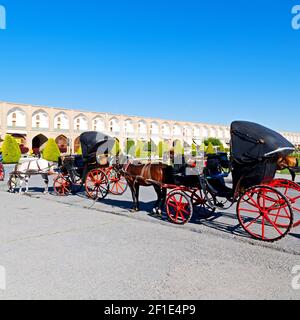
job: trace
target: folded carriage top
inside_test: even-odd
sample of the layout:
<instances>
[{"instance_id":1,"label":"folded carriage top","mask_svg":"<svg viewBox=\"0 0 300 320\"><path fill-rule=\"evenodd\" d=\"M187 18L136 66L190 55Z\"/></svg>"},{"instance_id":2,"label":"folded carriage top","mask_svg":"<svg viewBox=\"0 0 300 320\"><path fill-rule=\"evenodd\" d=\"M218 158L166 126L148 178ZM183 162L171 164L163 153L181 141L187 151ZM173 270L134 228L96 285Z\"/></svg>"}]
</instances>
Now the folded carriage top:
<instances>
[{"instance_id":1,"label":"folded carriage top","mask_svg":"<svg viewBox=\"0 0 300 320\"><path fill-rule=\"evenodd\" d=\"M107 135L100 132L92 131L88 132L86 132L81 134L80 139L82 151L83 158L86 159L96 154L96 153L101 154L109 154L112 150L114 146L115 142L115 139Z\"/></svg>"},{"instance_id":2,"label":"folded carriage top","mask_svg":"<svg viewBox=\"0 0 300 320\"><path fill-rule=\"evenodd\" d=\"M244 121L236 121L231 124L231 149L233 160L243 163L258 161L271 157L275 157L286 156L295 150L295 146L291 143L279 133L256 123Z\"/></svg>"}]
</instances>

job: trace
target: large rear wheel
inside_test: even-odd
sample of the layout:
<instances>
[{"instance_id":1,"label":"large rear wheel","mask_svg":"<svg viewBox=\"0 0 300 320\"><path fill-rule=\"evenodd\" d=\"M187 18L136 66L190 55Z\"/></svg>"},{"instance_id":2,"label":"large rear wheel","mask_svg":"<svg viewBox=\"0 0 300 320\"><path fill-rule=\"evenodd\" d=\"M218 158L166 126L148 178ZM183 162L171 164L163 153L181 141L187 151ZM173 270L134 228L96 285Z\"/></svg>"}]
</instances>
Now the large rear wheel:
<instances>
[{"instance_id":1,"label":"large rear wheel","mask_svg":"<svg viewBox=\"0 0 300 320\"><path fill-rule=\"evenodd\" d=\"M293 211L287 198L279 191L269 186L254 186L256 187L249 188L240 198L237 204L237 213L239 221L243 229L254 238L262 241L271 242L278 241L287 235L293 225Z\"/></svg>"},{"instance_id":2,"label":"large rear wheel","mask_svg":"<svg viewBox=\"0 0 300 320\"><path fill-rule=\"evenodd\" d=\"M103 170L99 169L96 169L89 172L86 179L85 186L86 192L88 197L93 200L101 200L105 198L109 192L109 182L108 178L106 174Z\"/></svg>"},{"instance_id":3,"label":"large rear wheel","mask_svg":"<svg viewBox=\"0 0 300 320\"><path fill-rule=\"evenodd\" d=\"M166 208L168 219L173 223L182 225L187 223L191 220L193 213L193 205L190 199L184 192L180 191L172 191L174 192L170 192L167 196L166 203Z\"/></svg>"},{"instance_id":4,"label":"large rear wheel","mask_svg":"<svg viewBox=\"0 0 300 320\"><path fill-rule=\"evenodd\" d=\"M293 227L296 227L300 225L300 185L296 183L289 180L283 179L274 179L269 185L275 188L283 194L289 201L291 205L293 211L294 217L294 222Z\"/></svg>"}]
</instances>

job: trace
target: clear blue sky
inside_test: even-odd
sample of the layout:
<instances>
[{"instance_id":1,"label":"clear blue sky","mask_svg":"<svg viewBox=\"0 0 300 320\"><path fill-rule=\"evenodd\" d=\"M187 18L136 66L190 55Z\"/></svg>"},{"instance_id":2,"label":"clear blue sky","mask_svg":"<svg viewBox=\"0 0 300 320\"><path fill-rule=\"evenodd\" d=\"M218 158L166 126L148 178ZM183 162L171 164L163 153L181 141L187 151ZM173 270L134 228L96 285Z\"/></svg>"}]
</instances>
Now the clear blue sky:
<instances>
[{"instance_id":1,"label":"clear blue sky","mask_svg":"<svg viewBox=\"0 0 300 320\"><path fill-rule=\"evenodd\" d=\"M0 30L0 100L57 106L162 118L228 124L233 120L242 119L257 121L277 129L299 131L300 109L300 31L291 29L292 5L300 4L300 0L208 0L204 1L198 0L87 0L83 1L45 0L0 0L7 10L7 31Z\"/></svg>"}]
</instances>

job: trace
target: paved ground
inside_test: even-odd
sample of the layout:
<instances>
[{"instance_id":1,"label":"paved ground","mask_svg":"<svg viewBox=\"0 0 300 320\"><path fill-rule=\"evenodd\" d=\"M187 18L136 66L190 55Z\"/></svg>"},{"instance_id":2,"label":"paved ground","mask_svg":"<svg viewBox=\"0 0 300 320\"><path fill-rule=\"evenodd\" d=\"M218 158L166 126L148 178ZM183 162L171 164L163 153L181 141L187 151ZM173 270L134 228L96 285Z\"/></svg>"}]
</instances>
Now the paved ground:
<instances>
[{"instance_id":1,"label":"paved ground","mask_svg":"<svg viewBox=\"0 0 300 320\"><path fill-rule=\"evenodd\" d=\"M110 197L103 203L94 204L82 195L59 198L53 195L42 195L39 188L42 184L40 178L34 178L30 184L36 188L31 189L30 195L13 195L7 193L5 183L0 184L0 264L6 268L7 282L7 289L0 292L0 299L234 299L238 298L259 299L300 298L300 292L292 289L292 268L296 265L300 265L299 228L292 231L290 235L278 243L266 245L248 238L237 225L234 208L221 215L217 214L207 220L196 221L185 226L175 226L163 220L152 217L147 213L155 196L151 189L144 189L141 196L143 212L133 214L128 212L131 202L130 193L120 197Z\"/></svg>"}]
</instances>

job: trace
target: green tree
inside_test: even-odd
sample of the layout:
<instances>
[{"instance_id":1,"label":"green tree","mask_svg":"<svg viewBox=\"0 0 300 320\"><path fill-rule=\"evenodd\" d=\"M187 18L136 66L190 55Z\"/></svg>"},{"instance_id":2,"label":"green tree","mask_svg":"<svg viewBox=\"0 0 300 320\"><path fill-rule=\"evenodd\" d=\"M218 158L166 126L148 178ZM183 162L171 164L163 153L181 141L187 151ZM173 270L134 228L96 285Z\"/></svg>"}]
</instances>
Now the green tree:
<instances>
[{"instance_id":1,"label":"green tree","mask_svg":"<svg viewBox=\"0 0 300 320\"><path fill-rule=\"evenodd\" d=\"M54 139L49 139L47 142L45 147L43 151L43 158L48 161L54 162L58 162L58 160L61 154L58 146Z\"/></svg>"},{"instance_id":2,"label":"green tree","mask_svg":"<svg viewBox=\"0 0 300 320\"><path fill-rule=\"evenodd\" d=\"M163 155L168 152L170 151L170 147L168 143L165 141L160 141L158 145L158 156L161 158L163 158Z\"/></svg>"},{"instance_id":3,"label":"green tree","mask_svg":"<svg viewBox=\"0 0 300 320\"><path fill-rule=\"evenodd\" d=\"M206 148L206 147L204 143L202 143L200 147L200 151L203 152L205 152Z\"/></svg>"},{"instance_id":4,"label":"green tree","mask_svg":"<svg viewBox=\"0 0 300 320\"><path fill-rule=\"evenodd\" d=\"M147 156L150 157L151 157L152 153L153 155L157 154L157 146L153 140L152 139L147 143L145 145L145 151L147 152Z\"/></svg>"},{"instance_id":5,"label":"green tree","mask_svg":"<svg viewBox=\"0 0 300 320\"><path fill-rule=\"evenodd\" d=\"M184 148L181 142L182 141L177 140L174 147L174 151L175 155L184 155Z\"/></svg>"},{"instance_id":6,"label":"green tree","mask_svg":"<svg viewBox=\"0 0 300 320\"><path fill-rule=\"evenodd\" d=\"M81 155L82 155L82 147L81 146L77 149L76 154Z\"/></svg>"},{"instance_id":7,"label":"green tree","mask_svg":"<svg viewBox=\"0 0 300 320\"><path fill-rule=\"evenodd\" d=\"M145 146L144 142L139 140L140 141L137 141L135 153L136 158L141 158L143 155L144 146Z\"/></svg>"},{"instance_id":8,"label":"green tree","mask_svg":"<svg viewBox=\"0 0 300 320\"><path fill-rule=\"evenodd\" d=\"M21 153L20 148L15 138L10 135L6 135L5 138L4 142L2 146L2 149L3 163L7 164L11 164L18 163L21 157Z\"/></svg>"},{"instance_id":9,"label":"green tree","mask_svg":"<svg viewBox=\"0 0 300 320\"><path fill-rule=\"evenodd\" d=\"M135 144L134 140L130 139L127 139L126 144L126 154L134 157L135 155Z\"/></svg>"},{"instance_id":10,"label":"green tree","mask_svg":"<svg viewBox=\"0 0 300 320\"><path fill-rule=\"evenodd\" d=\"M223 144L221 144L219 148L219 151L223 153L227 152L226 151L225 148Z\"/></svg>"},{"instance_id":11,"label":"green tree","mask_svg":"<svg viewBox=\"0 0 300 320\"><path fill-rule=\"evenodd\" d=\"M113 147L111 151L112 156L114 156L119 155L121 151L120 144L119 140L117 139L115 139L115 142Z\"/></svg>"},{"instance_id":12,"label":"green tree","mask_svg":"<svg viewBox=\"0 0 300 320\"><path fill-rule=\"evenodd\" d=\"M195 143L193 143L192 146L192 156L195 157L197 156L197 147Z\"/></svg>"},{"instance_id":13,"label":"green tree","mask_svg":"<svg viewBox=\"0 0 300 320\"><path fill-rule=\"evenodd\" d=\"M206 154L215 154L215 150L213 144L210 142L206 150Z\"/></svg>"},{"instance_id":14,"label":"green tree","mask_svg":"<svg viewBox=\"0 0 300 320\"><path fill-rule=\"evenodd\" d=\"M205 146L207 147L210 143L214 146L221 146L224 144L219 140L221 139L211 137L211 138L206 139L204 142Z\"/></svg>"}]
</instances>

